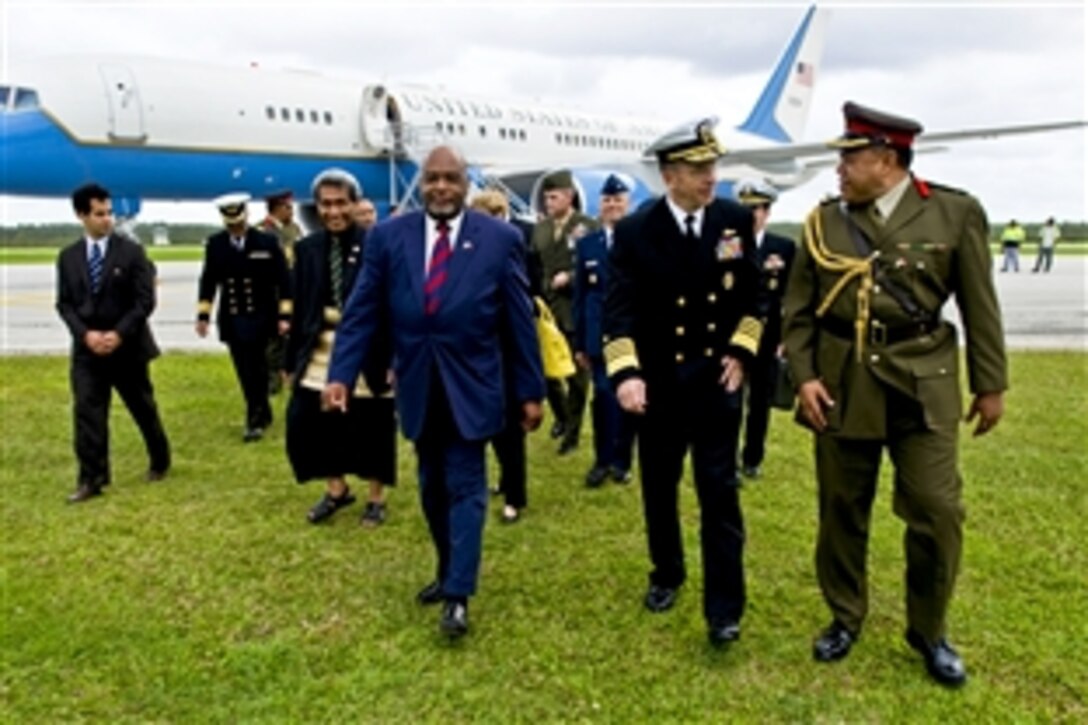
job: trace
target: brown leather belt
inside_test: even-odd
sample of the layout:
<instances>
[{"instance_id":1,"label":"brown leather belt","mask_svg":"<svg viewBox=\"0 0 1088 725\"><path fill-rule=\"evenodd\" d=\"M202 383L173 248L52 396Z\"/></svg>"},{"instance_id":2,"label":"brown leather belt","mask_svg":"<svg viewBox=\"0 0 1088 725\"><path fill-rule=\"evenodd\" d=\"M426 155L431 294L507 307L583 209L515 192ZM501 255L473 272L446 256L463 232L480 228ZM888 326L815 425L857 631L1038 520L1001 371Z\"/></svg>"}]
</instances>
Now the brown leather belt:
<instances>
[{"instance_id":1,"label":"brown leather belt","mask_svg":"<svg viewBox=\"0 0 1088 725\"><path fill-rule=\"evenodd\" d=\"M872 344L878 346L886 346L927 335L937 330L941 324L940 318L933 318L921 322L892 326L885 325L878 320L870 320L868 340ZM835 336L851 341L855 341L855 328L853 322L848 322L833 318L824 318L819 320L819 325L821 329Z\"/></svg>"}]
</instances>

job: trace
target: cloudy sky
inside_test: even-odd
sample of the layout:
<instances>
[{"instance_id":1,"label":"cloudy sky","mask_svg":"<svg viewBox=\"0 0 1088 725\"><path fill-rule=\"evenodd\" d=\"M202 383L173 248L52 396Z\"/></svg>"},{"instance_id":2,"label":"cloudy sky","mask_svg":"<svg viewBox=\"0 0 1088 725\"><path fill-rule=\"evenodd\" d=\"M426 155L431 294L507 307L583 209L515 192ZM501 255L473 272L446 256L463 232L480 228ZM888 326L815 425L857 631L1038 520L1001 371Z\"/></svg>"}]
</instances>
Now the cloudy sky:
<instances>
[{"instance_id":1,"label":"cloudy sky","mask_svg":"<svg viewBox=\"0 0 1088 725\"><path fill-rule=\"evenodd\" d=\"M16 83L20 65L35 58L70 53L112 51L241 66L255 62L266 68L303 68L358 81L411 81L459 90L554 103L591 111L631 113L673 122L715 112L726 126L742 122L805 9L805 4L678 3L452 3L198 2L65 2L1 0L2 76ZM848 99L917 118L931 131L1086 118L1086 5L1082 1L1060 3L824 3L833 9L806 140L824 140L840 132L842 103ZM1088 132L1078 131L957 144L947 153L925 155L915 162L919 176L968 189L982 200L993 219L1088 219ZM69 219L65 203L0 197L3 223ZM774 212L779 219L798 219L836 183L832 172L824 172L814 181L785 195ZM147 203L143 220L217 221L206 205Z\"/></svg>"}]
</instances>

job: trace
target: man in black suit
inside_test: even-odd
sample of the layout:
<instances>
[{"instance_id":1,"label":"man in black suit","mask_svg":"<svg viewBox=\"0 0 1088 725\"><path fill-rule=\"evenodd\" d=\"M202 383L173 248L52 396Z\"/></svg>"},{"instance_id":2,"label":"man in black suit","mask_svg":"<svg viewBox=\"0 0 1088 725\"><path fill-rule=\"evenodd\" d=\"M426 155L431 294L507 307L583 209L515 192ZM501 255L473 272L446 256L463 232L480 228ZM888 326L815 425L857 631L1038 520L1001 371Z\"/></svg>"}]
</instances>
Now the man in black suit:
<instances>
[{"instance_id":1,"label":"man in black suit","mask_svg":"<svg viewBox=\"0 0 1088 725\"><path fill-rule=\"evenodd\" d=\"M762 330L751 213L737 203L716 198L715 163L722 153L709 119L675 129L649 148L657 157L668 194L617 223L611 253L611 272L604 319L605 364L622 409L639 417L639 454L645 520L653 569L644 603L652 613L670 610L686 577L678 510L678 487L688 449L692 452L695 485L701 508L700 530L704 576L704 609L711 645L722 646L738 639L745 600L743 561L744 530L736 471L736 445L740 420L740 395L745 371L757 351Z\"/></svg>"},{"instance_id":2,"label":"man in black suit","mask_svg":"<svg viewBox=\"0 0 1088 725\"><path fill-rule=\"evenodd\" d=\"M199 282L196 331L200 337L206 337L212 308L217 292L221 292L217 320L220 339L227 344L246 402L247 412L243 441L258 441L273 418L269 403L267 347L272 336L287 334L292 307L289 289L288 269L284 252L276 238L248 226L246 205L250 197L246 194L228 194L215 200L225 225L225 230L211 236L206 242L204 263Z\"/></svg>"},{"instance_id":3,"label":"man in black suit","mask_svg":"<svg viewBox=\"0 0 1088 725\"><path fill-rule=\"evenodd\" d=\"M742 474L749 479L759 478L764 455L770 408L777 380L780 361L784 354L782 342L782 303L795 251L795 244L791 239L765 231L771 206L777 198L777 190L763 180L741 182L735 191L738 201L752 211L757 251L756 256L761 275L761 286L767 307L763 334L758 354L747 376L747 415L745 423L744 445L741 454Z\"/></svg>"},{"instance_id":4,"label":"man in black suit","mask_svg":"<svg viewBox=\"0 0 1088 725\"><path fill-rule=\"evenodd\" d=\"M140 245L113 233L112 206L108 190L91 183L74 191L72 205L85 230L84 237L63 250L57 259L57 309L72 335L70 379L74 400L75 449L79 465L77 489L67 500L74 504L98 496L110 480L109 451L109 410L112 389L116 389L132 415L143 436L150 460L147 481L161 481L170 467L170 447L159 416L148 371L150 360L160 354L147 323L155 304L155 269Z\"/></svg>"}]
</instances>

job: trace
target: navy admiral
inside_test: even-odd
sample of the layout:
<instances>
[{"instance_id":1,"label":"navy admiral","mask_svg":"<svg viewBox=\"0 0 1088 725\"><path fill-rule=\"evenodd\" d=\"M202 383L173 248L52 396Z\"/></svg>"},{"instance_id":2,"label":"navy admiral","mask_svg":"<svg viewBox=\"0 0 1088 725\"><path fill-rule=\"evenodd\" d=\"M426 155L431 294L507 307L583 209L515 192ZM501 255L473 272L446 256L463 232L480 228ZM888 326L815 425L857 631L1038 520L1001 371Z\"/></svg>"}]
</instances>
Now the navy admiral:
<instances>
[{"instance_id":1,"label":"navy admiral","mask_svg":"<svg viewBox=\"0 0 1088 725\"><path fill-rule=\"evenodd\" d=\"M922 655L932 678L951 687L967 680L963 662L946 638L946 617L960 561L964 512L956 457L961 406L956 328L940 316L944 303L954 294L966 334L967 378L974 396L967 419L979 418L975 436L993 429L1002 415L1007 372L1000 313L992 279L987 218L979 202L967 193L923 181L911 173L913 138L923 130L917 122L847 103L844 108L846 133L830 145L840 149L839 174L841 198L824 202L809 214L785 299L786 354L799 389L801 421L814 430L819 509L816 561L818 580L834 620L815 642L813 653L817 661L832 661L848 655L867 615L866 554L870 515L884 448L895 466L893 509L905 523L907 642Z\"/></svg>"},{"instance_id":2,"label":"navy admiral","mask_svg":"<svg viewBox=\"0 0 1088 725\"><path fill-rule=\"evenodd\" d=\"M759 478L765 452L765 444L770 418L769 414L783 351L781 340L782 320L781 305L796 247L792 239L766 231L770 209L779 194L775 188L763 180L748 180L738 184L734 192L739 202L751 210L755 227L756 257L761 275L761 283L767 307L763 334L758 355L747 375L747 413L744 426L744 443L741 453L742 474L751 479Z\"/></svg>"},{"instance_id":3,"label":"navy admiral","mask_svg":"<svg viewBox=\"0 0 1088 725\"><path fill-rule=\"evenodd\" d=\"M717 159L725 153L711 130L715 119L706 119L671 131L649 149L657 156L667 195L617 223L604 325L606 366L623 410L639 415L639 456L645 519L653 570L644 606L657 613L672 608L686 575L678 511L678 487L688 450L692 453L695 485L700 504L704 595L703 607L711 644L721 646L738 639L746 598L743 567L744 529L736 473L736 448L744 372L758 350L761 335L759 283L751 212L734 201L715 198Z\"/></svg>"},{"instance_id":4,"label":"navy admiral","mask_svg":"<svg viewBox=\"0 0 1088 725\"><path fill-rule=\"evenodd\" d=\"M247 194L234 193L219 197L214 201L226 228L206 240L203 268L199 280L196 331L200 337L206 337L215 298L219 297L217 321L220 339L228 345L234 367L246 402L245 442L259 440L272 419L268 395L268 366L266 351L270 338L287 333L291 311L288 271L284 253L276 238L248 226L246 205L250 198Z\"/></svg>"},{"instance_id":5,"label":"navy admiral","mask_svg":"<svg viewBox=\"0 0 1088 725\"><path fill-rule=\"evenodd\" d=\"M577 241L573 305L575 358L579 367L591 371L594 391L591 407L595 457L594 464L586 476L586 485L592 488L599 487L609 478L618 483L629 482L634 439L634 422L620 407L605 367L603 355L603 324L605 297L609 278L609 254L612 247L615 224L627 214L629 203L629 188L618 176L610 174L600 190L600 214L601 228L582 237Z\"/></svg>"}]
</instances>

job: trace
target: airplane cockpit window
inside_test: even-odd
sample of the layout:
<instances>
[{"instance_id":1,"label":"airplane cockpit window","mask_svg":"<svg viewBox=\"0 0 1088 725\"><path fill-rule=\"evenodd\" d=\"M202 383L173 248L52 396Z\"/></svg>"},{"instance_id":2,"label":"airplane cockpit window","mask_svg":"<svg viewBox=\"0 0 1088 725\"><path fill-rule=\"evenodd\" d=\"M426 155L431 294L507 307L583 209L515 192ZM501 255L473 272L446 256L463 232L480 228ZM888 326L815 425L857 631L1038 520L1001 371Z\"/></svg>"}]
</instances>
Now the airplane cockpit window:
<instances>
[{"instance_id":1,"label":"airplane cockpit window","mask_svg":"<svg viewBox=\"0 0 1088 725\"><path fill-rule=\"evenodd\" d=\"M16 88L14 96L14 101L12 105L13 110L21 110L39 107L39 100L37 92L33 90L24 88Z\"/></svg>"},{"instance_id":2,"label":"airplane cockpit window","mask_svg":"<svg viewBox=\"0 0 1088 725\"><path fill-rule=\"evenodd\" d=\"M0 85L0 111L6 110L8 104L8 100L10 95L10 87L2 85Z\"/></svg>"}]
</instances>

